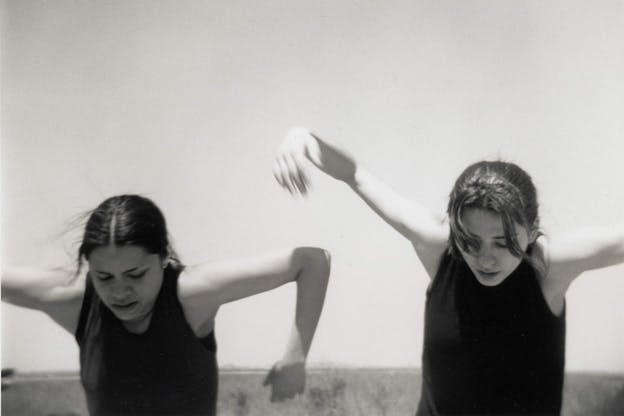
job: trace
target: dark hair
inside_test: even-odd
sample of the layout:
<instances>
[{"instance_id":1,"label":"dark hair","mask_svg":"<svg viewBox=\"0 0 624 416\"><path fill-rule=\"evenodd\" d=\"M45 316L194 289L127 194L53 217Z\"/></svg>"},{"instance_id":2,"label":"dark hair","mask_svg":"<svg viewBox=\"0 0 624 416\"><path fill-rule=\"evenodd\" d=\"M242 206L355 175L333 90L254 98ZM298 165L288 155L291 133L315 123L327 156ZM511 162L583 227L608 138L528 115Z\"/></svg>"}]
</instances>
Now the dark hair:
<instances>
[{"instance_id":1,"label":"dark hair","mask_svg":"<svg viewBox=\"0 0 624 416\"><path fill-rule=\"evenodd\" d=\"M117 195L105 200L91 212L86 223L83 237L78 252L78 270L80 270L82 259L88 260L89 255L95 248L112 244L117 246L136 245L145 249L148 253L157 254L162 258L169 257L177 263L177 257L169 242L165 218L160 210L150 199L137 195Z\"/></svg>"},{"instance_id":2,"label":"dark hair","mask_svg":"<svg viewBox=\"0 0 624 416\"><path fill-rule=\"evenodd\" d=\"M450 226L449 248L452 254L459 255L459 247L465 250L479 247L478 239L466 230L462 220L462 215L465 208L479 208L488 210L500 215L502 219L506 244L512 254L518 257L530 258L529 253L522 251L514 231L514 222L524 226L529 232L539 236L539 223L537 193L531 177L522 169L514 163L499 161L481 161L468 166L458 178L451 192L447 210ZM531 245L528 251L533 250Z\"/></svg>"}]
</instances>

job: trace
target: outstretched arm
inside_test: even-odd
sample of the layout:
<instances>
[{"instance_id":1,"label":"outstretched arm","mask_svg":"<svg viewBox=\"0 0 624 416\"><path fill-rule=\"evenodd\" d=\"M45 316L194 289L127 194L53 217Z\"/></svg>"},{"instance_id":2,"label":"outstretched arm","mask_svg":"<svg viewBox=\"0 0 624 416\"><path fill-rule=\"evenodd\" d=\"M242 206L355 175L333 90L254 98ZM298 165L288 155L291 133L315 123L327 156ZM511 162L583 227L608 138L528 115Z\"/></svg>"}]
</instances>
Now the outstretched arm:
<instances>
[{"instance_id":1,"label":"outstretched arm","mask_svg":"<svg viewBox=\"0 0 624 416\"><path fill-rule=\"evenodd\" d=\"M284 358L273 367L266 380L266 384L272 384L271 400L281 400L302 392L305 384L305 363L322 309L330 270L330 254L322 249L310 247L301 247L295 249L242 261L206 264L189 268L179 280L179 294L187 319L193 328L200 328L213 319L219 306L225 303L270 290L294 280L297 285L297 297L295 317L292 331Z\"/></svg>"},{"instance_id":2,"label":"outstretched arm","mask_svg":"<svg viewBox=\"0 0 624 416\"><path fill-rule=\"evenodd\" d=\"M364 168L348 153L302 127L297 127L290 130L278 150L274 170L274 175L279 184L293 193L306 194L309 186L309 181L304 169L306 159L319 169L333 178L344 182L358 195L386 222L409 240L414 246L421 260L432 276L440 256L446 247L448 236L448 226L441 218L434 215L422 205L403 197Z\"/></svg>"},{"instance_id":3,"label":"outstretched arm","mask_svg":"<svg viewBox=\"0 0 624 416\"><path fill-rule=\"evenodd\" d=\"M73 334L77 325L84 289L84 279L74 277L73 272L62 268L44 269L33 267L11 267L3 269L1 279L2 301L23 307L37 310L47 313L51 318L68 331Z\"/></svg>"},{"instance_id":4,"label":"outstretched arm","mask_svg":"<svg viewBox=\"0 0 624 416\"><path fill-rule=\"evenodd\" d=\"M585 271L616 265L624 262L624 225L613 227L594 227L578 228L552 237L548 242L547 254L550 266L549 274L557 277L564 283L568 284Z\"/></svg>"},{"instance_id":5,"label":"outstretched arm","mask_svg":"<svg viewBox=\"0 0 624 416\"><path fill-rule=\"evenodd\" d=\"M572 282L584 272L591 270L624 263L624 226L610 227L579 228L566 233L556 234L549 238L543 236L536 240L547 263L547 269L545 277L540 280L544 296L554 313L559 313L563 310L566 293Z\"/></svg>"}]
</instances>

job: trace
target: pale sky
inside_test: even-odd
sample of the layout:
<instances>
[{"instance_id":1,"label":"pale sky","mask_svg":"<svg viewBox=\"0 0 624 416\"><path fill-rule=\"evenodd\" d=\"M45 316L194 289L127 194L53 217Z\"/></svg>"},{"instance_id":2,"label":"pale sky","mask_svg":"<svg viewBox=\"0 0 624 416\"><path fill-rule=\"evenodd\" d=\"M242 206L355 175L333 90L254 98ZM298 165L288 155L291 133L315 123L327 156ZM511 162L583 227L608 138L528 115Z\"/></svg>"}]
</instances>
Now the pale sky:
<instances>
[{"instance_id":1,"label":"pale sky","mask_svg":"<svg viewBox=\"0 0 624 416\"><path fill-rule=\"evenodd\" d=\"M153 199L164 211L178 252L186 263L253 256L272 249L315 244L333 252L333 269L325 307L309 358L310 365L420 366L426 276L409 243L373 214L348 188L312 171L313 191L307 199L293 198L276 184L271 173L274 152L289 126L304 125L348 149L371 170L402 193L441 213L455 177L471 162L499 157L519 163L532 175L539 191L543 221L554 231L585 225L621 224L624 205L624 1L307 1L80 1L1 1L2 173L2 262L14 265L56 266L74 259L73 234L63 234L74 215L95 207L103 198L120 193L140 193ZM624 265L583 274L567 295L567 370L624 372ZM294 285L222 307L216 326L220 365L267 367L282 356L294 311ZM24 371L77 370L78 350L73 339L43 314L2 304L2 366Z\"/></svg>"}]
</instances>

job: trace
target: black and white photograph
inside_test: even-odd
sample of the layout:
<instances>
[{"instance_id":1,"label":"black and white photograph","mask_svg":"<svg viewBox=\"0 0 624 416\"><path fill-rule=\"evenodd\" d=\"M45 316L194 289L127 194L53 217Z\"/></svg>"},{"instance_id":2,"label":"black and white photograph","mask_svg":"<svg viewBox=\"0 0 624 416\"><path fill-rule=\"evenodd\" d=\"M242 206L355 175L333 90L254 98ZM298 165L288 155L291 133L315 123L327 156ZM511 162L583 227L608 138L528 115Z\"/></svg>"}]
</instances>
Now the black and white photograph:
<instances>
[{"instance_id":1,"label":"black and white photograph","mask_svg":"<svg viewBox=\"0 0 624 416\"><path fill-rule=\"evenodd\" d=\"M23 416L186 415L257 416L549 415L572 416L624 416L624 33L624 0L605 0L224 1L201 0L0 0L0 215L2 415Z\"/></svg>"}]
</instances>

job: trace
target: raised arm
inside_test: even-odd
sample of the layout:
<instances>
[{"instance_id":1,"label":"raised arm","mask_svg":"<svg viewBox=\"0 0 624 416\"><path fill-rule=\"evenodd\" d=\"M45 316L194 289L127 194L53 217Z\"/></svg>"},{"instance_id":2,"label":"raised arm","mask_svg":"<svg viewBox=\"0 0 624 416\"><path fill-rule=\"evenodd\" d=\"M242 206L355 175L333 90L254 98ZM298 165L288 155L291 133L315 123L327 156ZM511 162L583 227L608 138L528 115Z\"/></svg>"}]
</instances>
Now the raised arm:
<instances>
[{"instance_id":1,"label":"raised arm","mask_svg":"<svg viewBox=\"0 0 624 416\"><path fill-rule=\"evenodd\" d=\"M181 277L179 283L179 295L188 320L192 327L200 329L207 324L212 326L212 320L220 305L270 290L292 281L297 283L296 311L291 334L283 359L275 365L268 375L266 383L272 385L271 400L279 400L291 397L303 391L305 383L305 363L322 309L330 270L330 256L325 250L311 247L302 247L294 249L250 259L231 262L205 264L188 268Z\"/></svg>"},{"instance_id":2,"label":"raised arm","mask_svg":"<svg viewBox=\"0 0 624 416\"><path fill-rule=\"evenodd\" d=\"M76 328L84 291L84 279L77 277L70 271L62 268L48 269L42 269L34 267L11 267L3 269L1 279L2 301L23 307L38 310L46 313L56 322L68 331L73 334Z\"/></svg>"},{"instance_id":3,"label":"raised arm","mask_svg":"<svg viewBox=\"0 0 624 416\"><path fill-rule=\"evenodd\" d=\"M279 184L293 193L307 194L309 182L304 169L306 158L320 170L332 177L345 183L358 195L386 222L409 240L414 246L421 260L431 276L435 269L440 256L446 247L448 236L448 226L443 217L437 217L422 205L403 197L364 168L348 153L302 127L297 127L290 130L278 150L274 170L274 174Z\"/></svg>"}]
</instances>

